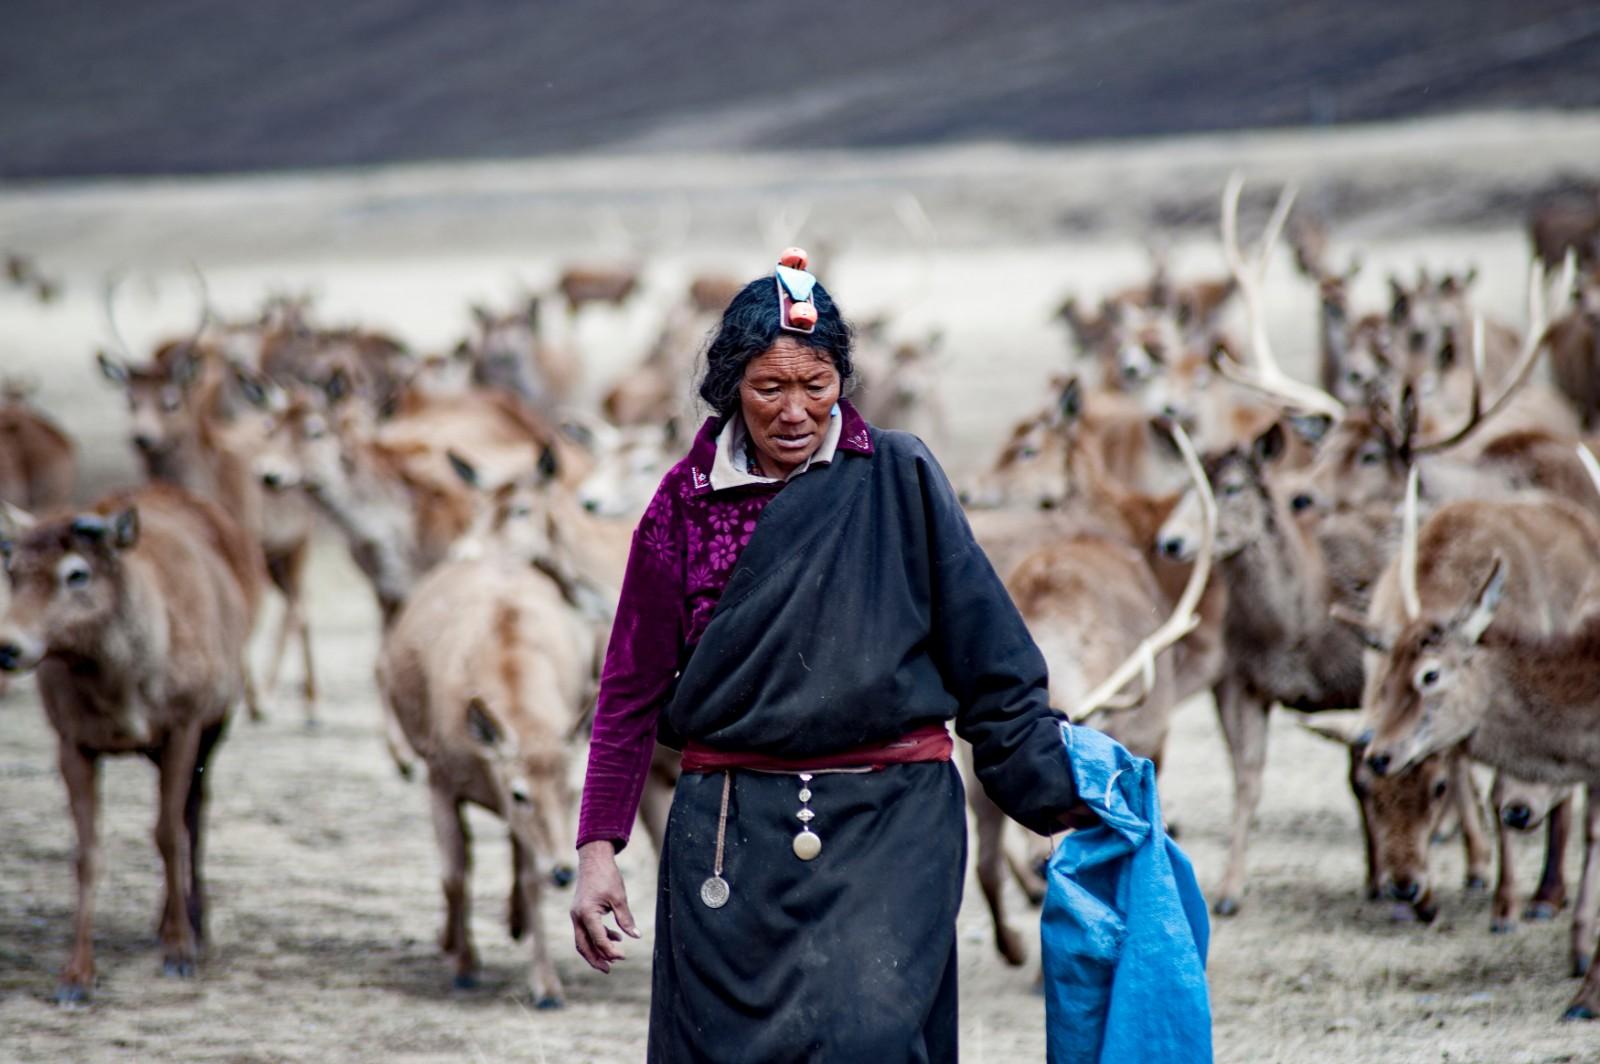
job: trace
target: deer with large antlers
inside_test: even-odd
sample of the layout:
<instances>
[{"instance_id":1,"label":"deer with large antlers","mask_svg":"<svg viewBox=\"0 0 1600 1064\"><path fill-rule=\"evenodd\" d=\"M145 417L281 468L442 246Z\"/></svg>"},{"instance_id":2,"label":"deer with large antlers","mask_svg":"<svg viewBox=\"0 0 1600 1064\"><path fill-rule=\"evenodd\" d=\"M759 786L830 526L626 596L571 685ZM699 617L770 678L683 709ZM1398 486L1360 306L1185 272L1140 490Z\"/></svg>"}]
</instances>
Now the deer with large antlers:
<instances>
[{"instance_id":1,"label":"deer with large antlers","mask_svg":"<svg viewBox=\"0 0 1600 1064\"><path fill-rule=\"evenodd\" d=\"M1076 517L1079 529L1054 539L1022 560L1007 579L1007 586L1049 665L1051 700L1077 721L1094 723L1139 755L1161 762L1171 715L1184 688L1175 654L1166 653L1201 626L1201 604L1210 571L1209 545L1204 543L1174 604L1152 570L1148 548L1162 511L1174 500L1156 500L1119 490L1097 469L1088 449L1075 446L1076 460L1068 459L1073 489L1063 501L1063 513ZM1009 964L1021 964L1026 956L1020 940L1006 922L1002 890L1006 860L1003 844L1004 816L976 786L967 793L977 823L977 875L993 920L997 947ZM1197 455L1181 427L1173 426L1170 431L1209 516L1210 496ZM1068 387L1063 402L1072 407L1076 388ZM1063 417L1075 420L1077 409L1067 409ZM1155 621L1171 609L1166 622Z\"/></svg>"}]
</instances>

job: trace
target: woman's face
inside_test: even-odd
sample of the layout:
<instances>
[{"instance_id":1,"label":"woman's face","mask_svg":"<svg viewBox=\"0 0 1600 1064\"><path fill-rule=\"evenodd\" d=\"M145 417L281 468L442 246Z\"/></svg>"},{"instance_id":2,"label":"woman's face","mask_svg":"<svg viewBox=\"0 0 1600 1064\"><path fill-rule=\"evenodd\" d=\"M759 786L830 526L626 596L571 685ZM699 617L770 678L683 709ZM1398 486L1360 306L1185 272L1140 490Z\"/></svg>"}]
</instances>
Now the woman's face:
<instances>
[{"instance_id":1,"label":"woman's face","mask_svg":"<svg viewBox=\"0 0 1600 1064\"><path fill-rule=\"evenodd\" d=\"M827 353L784 335L747 365L740 387L741 411L765 475L785 478L817 452L827 432L832 409L840 396L840 377Z\"/></svg>"}]
</instances>

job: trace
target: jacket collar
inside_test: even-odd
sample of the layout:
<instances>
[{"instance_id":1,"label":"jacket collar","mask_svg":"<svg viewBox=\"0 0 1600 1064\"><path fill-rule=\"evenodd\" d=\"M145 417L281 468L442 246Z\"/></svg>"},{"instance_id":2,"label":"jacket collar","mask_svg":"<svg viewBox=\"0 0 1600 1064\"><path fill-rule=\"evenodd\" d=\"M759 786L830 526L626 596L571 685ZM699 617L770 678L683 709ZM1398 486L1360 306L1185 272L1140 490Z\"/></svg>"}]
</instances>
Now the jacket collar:
<instances>
[{"instance_id":1,"label":"jacket collar","mask_svg":"<svg viewBox=\"0 0 1600 1064\"><path fill-rule=\"evenodd\" d=\"M689 477L689 493L694 496L712 492L711 473L715 460L718 438L724 419L714 416L706 420L696 435L686 459ZM874 452L868 424L852 404L846 398L839 401L841 420L841 431L836 453L851 453L868 457Z\"/></svg>"}]
</instances>

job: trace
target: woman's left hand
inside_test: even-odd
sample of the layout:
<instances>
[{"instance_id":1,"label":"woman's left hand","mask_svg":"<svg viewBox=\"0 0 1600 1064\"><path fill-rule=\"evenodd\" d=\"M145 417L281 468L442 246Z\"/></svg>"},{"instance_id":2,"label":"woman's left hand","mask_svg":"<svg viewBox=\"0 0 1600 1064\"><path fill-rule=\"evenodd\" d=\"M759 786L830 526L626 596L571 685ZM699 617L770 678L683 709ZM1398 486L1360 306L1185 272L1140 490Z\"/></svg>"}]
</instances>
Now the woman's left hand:
<instances>
[{"instance_id":1,"label":"woman's left hand","mask_svg":"<svg viewBox=\"0 0 1600 1064\"><path fill-rule=\"evenodd\" d=\"M1094 827L1100 824L1100 818L1084 803L1079 801L1059 815L1058 820L1066 828L1078 830Z\"/></svg>"}]
</instances>

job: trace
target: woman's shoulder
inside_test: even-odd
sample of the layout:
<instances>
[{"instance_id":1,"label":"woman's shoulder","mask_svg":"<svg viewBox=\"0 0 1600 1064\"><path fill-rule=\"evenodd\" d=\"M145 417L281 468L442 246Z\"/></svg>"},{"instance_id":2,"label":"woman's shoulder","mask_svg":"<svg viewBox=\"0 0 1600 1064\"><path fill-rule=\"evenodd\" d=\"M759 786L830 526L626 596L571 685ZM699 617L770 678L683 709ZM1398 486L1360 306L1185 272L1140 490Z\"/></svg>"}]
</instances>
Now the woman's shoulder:
<instances>
[{"instance_id":1,"label":"woman's shoulder","mask_svg":"<svg viewBox=\"0 0 1600 1064\"><path fill-rule=\"evenodd\" d=\"M874 451L896 470L910 471L918 467L939 470L942 475L942 467L929 447L921 438L910 432L873 427Z\"/></svg>"}]
</instances>

